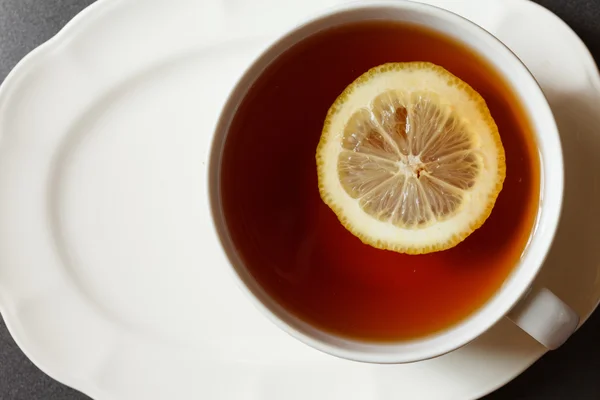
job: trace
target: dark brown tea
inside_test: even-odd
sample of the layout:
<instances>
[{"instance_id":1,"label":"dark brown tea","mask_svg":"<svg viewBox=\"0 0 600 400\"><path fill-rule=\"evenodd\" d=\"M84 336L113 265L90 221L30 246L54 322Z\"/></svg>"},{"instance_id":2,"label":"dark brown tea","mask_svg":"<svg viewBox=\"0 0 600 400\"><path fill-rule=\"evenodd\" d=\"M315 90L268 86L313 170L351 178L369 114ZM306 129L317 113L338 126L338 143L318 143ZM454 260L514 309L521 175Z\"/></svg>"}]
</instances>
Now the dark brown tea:
<instances>
[{"instance_id":1,"label":"dark brown tea","mask_svg":"<svg viewBox=\"0 0 600 400\"><path fill-rule=\"evenodd\" d=\"M540 184L539 160L533 133L518 101L501 76L484 60L460 44L436 33L417 27L384 22L362 22L326 30L291 48L268 68L254 85L238 110L227 137L222 164L221 191L227 226L240 255L255 278L270 295L296 316L327 331L348 337L374 341L405 340L424 336L447 328L469 316L493 296L518 262L527 244L537 213ZM482 227L453 249L426 255L412 256L379 250L363 244L340 224L333 212L323 203L318 192L315 154L327 110L345 87L370 68L386 62L429 61L442 66L468 83L483 96L498 126L506 154L507 177L492 214Z\"/></svg>"}]
</instances>

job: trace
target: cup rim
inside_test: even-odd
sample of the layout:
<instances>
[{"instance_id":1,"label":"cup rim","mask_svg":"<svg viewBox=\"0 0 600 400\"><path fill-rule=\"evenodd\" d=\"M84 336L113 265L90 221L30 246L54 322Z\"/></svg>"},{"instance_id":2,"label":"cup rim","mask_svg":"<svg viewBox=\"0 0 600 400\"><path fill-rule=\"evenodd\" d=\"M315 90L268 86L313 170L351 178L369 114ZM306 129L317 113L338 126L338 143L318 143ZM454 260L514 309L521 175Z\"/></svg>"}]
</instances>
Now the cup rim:
<instances>
[{"instance_id":1,"label":"cup rim","mask_svg":"<svg viewBox=\"0 0 600 400\"><path fill-rule=\"evenodd\" d=\"M483 334L507 314L527 292L542 267L553 241L561 214L564 189L564 172L562 148L557 126L548 102L535 78L524 64L504 43L475 23L455 13L432 5L404 0L383 0L379 1L358 1L337 6L318 12L280 35L258 54L236 82L221 110L210 147L208 174L208 192L212 218L211 223L221 243L224 254L236 283L254 305L274 324L295 338L316 349L334 356L356 361L375 363L403 363L419 361L440 356L460 348ZM299 34L318 23L344 14L378 10L393 10L413 11L455 25L490 47L489 53L503 53L503 59L522 79L519 83L527 86L527 95L491 60L479 52L505 79L519 99L535 134L540 162L540 195L538 213L519 266L514 267L504 283L486 303L464 320L439 333L409 341L376 343L350 339L322 331L293 315L270 297L248 272L230 237L220 201L220 176L222 152L229 128L237 109L245 97L250 86L261 76L262 70L256 69L262 64L268 65L279 57L283 51L278 49L288 42L296 44L315 34L318 30L311 31L303 36ZM539 135L539 124L544 126L544 136ZM398 18L389 17L381 20L394 21ZM329 27L344 24L334 22ZM427 345L433 339L435 344ZM352 21L367 20L357 18Z\"/></svg>"}]
</instances>

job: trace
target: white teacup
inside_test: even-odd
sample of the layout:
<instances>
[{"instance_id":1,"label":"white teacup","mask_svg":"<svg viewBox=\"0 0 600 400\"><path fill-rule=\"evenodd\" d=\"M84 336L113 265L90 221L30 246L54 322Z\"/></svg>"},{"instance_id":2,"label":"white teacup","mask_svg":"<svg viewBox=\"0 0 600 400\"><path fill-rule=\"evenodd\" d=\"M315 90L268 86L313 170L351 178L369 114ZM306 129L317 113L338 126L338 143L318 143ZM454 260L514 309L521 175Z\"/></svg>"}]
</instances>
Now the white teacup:
<instances>
[{"instance_id":1,"label":"white teacup","mask_svg":"<svg viewBox=\"0 0 600 400\"><path fill-rule=\"evenodd\" d=\"M365 362L388 363L412 362L438 356L463 346L482 334L502 318L506 316L549 349L558 348L575 330L579 321L577 314L547 289L529 290L547 255L557 228L561 210L564 177L562 152L558 131L550 108L540 88L528 70L510 50L489 33L473 23L453 13L428 5L398 0L384 3L355 3L324 12L299 25L284 35L258 57L240 79L224 107L217 127L211 152L209 187L214 223L237 280L252 302L279 327L310 346L339 357ZM290 47L323 29L352 22L368 20L395 21L421 25L462 43L483 57L500 72L517 95L534 129L541 158L541 191L537 221L532 231L529 243L520 261L504 284L486 304L470 317L440 333L406 342L381 343L352 340L328 333L304 322L283 308L262 289L244 266L228 233L220 200L219 183L223 145L236 110L251 86L270 63Z\"/></svg>"}]
</instances>

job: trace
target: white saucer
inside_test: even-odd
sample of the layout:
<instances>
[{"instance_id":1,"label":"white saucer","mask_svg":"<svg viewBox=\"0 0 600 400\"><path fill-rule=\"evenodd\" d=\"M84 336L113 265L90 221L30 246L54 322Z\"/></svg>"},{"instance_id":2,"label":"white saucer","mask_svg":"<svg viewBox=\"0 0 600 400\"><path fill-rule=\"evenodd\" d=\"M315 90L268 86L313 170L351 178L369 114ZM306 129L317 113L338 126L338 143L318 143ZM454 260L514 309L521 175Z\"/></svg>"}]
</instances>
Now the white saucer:
<instances>
[{"instance_id":1,"label":"white saucer","mask_svg":"<svg viewBox=\"0 0 600 400\"><path fill-rule=\"evenodd\" d=\"M7 78L0 91L0 308L10 331L25 353L47 374L99 400L140 399L410 399L475 399L510 381L544 354L545 350L506 319L474 343L443 357L409 365L366 365L333 358L305 346L280 331L257 312L234 285L211 229L205 187L208 141L219 110L236 77L274 35L302 17L341 0L315 0L285 3L278 0L143 0L103 0L81 13L55 38L26 57ZM595 247L600 235L600 187L599 174L600 79L593 59L573 32L553 14L526 0L429 0L474 20L506 42L535 74L552 104L561 129L567 168L565 211L555 245L537 283L550 288L586 319L600 300L600 254Z\"/></svg>"}]
</instances>

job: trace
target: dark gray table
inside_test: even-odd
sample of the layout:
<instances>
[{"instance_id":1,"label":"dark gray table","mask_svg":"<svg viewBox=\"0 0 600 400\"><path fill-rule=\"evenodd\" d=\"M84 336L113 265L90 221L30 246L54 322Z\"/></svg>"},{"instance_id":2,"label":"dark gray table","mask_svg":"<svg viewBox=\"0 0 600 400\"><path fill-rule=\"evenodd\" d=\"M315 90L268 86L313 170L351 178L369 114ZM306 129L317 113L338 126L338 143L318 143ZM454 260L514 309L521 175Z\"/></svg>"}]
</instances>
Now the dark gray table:
<instances>
[{"instance_id":1,"label":"dark gray table","mask_svg":"<svg viewBox=\"0 0 600 400\"><path fill-rule=\"evenodd\" d=\"M597 312L569 342L557 351L549 353L522 375L503 388L484 398L489 400L600 400L600 312ZM26 53L52 36L78 12L95 0L0 0L0 83L10 70ZM81 400L87 397L54 381L41 372L23 355L10 336L0 318L0 400ZM596 62L600 62L600 0L535 0L560 16L581 36L594 55Z\"/></svg>"}]
</instances>

